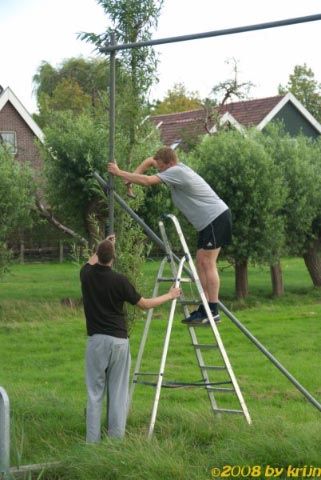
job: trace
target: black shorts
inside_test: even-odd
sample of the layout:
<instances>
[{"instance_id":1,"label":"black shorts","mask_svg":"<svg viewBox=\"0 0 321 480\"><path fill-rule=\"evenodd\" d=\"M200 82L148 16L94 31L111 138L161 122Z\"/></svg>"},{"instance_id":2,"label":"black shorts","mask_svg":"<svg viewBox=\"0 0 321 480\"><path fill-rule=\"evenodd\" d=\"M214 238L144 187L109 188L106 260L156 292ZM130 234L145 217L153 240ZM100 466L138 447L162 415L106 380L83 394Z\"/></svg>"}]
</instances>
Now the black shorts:
<instances>
[{"instance_id":1,"label":"black shorts","mask_svg":"<svg viewBox=\"0 0 321 480\"><path fill-rule=\"evenodd\" d=\"M231 213L229 209L227 209L221 214L211 223L209 225L199 232L197 248L200 249L210 250L219 248L223 246L231 243L232 233L232 222Z\"/></svg>"}]
</instances>

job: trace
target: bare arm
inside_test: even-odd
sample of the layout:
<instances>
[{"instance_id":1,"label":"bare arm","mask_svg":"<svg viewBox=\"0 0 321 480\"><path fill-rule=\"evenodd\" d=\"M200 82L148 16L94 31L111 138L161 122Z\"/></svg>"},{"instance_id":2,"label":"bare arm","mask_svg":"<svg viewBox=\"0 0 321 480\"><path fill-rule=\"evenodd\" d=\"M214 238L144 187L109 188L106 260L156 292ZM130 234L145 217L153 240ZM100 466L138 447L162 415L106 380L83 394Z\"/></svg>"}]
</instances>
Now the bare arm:
<instances>
[{"instance_id":1,"label":"bare arm","mask_svg":"<svg viewBox=\"0 0 321 480\"><path fill-rule=\"evenodd\" d=\"M157 184L161 183L160 178L156 175L152 175L150 176L138 173L132 173L119 169L116 163L108 163L108 172L114 175L122 178L126 181L132 183L144 186L148 186ZM140 166L142 169L146 167L141 165Z\"/></svg>"},{"instance_id":2,"label":"bare arm","mask_svg":"<svg viewBox=\"0 0 321 480\"><path fill-rule=\"evenodd\" d=\"M180 288L172 287L166 294L156 297L150 298L146 298L142 297L137 304L137 306L144 310L156 307L166 302L174 299L179 297L181 294L181 290Z\"/></svg>"},{"instance_id":3,"label":"bare arm","mask_svg":"<svg viewBox=\"0 0 321 480\"><path fill-rule=\"evenodd\" d=\"M156 159L155 161L153 157L148 157L139 165L138 166L133 173L144 174L146 170L147 170L152 167L153 167L157 168L157 164Z\"/></svg>"}]
</instances>

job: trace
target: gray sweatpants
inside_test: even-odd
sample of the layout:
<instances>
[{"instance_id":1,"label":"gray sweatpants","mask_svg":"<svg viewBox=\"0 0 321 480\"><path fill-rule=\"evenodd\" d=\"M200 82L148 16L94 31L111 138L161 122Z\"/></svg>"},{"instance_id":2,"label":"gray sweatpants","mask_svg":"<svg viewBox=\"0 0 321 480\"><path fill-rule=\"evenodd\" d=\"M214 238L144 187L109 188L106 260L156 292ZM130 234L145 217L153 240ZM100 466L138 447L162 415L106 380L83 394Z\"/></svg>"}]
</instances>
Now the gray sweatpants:
<instances>
[{"instance_id":1,"label":"gray sweatpants","mask_svg":"<svg viewBox=\"0 0 321 480\"><path fill-rule=\"evenodd\" d=\"M128 393L130 366L131 359L129 343L128 339L123 339L101 334L97 334L88 337L86 355L86 374L87 396L86 425L86 441L89 443L99 442L101 438L101 413L105 390L107 394L107 405L108 435L115 437L123 437L125 433L126 420L127 416Z\"/></svg>"}]
</instances>

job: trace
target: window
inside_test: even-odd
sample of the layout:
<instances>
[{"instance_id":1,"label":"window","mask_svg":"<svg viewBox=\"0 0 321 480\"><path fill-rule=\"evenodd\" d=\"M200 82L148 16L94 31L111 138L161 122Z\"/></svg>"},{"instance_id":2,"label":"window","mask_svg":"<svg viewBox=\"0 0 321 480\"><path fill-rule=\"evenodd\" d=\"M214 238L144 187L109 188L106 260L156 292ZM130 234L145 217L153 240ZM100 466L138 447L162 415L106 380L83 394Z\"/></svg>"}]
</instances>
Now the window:
<instances>
[{"instance_id":1,"label":"window","mask_svg":"<svg viewBox=\"0 0 321 480\"><path fill-rule=\"evenodd\" d=\"M16 132L2 131L0 131L0 144L2 144L6 146L10 152L14 154L17 153L16 134Z\"/></svg>"}]
</instances>

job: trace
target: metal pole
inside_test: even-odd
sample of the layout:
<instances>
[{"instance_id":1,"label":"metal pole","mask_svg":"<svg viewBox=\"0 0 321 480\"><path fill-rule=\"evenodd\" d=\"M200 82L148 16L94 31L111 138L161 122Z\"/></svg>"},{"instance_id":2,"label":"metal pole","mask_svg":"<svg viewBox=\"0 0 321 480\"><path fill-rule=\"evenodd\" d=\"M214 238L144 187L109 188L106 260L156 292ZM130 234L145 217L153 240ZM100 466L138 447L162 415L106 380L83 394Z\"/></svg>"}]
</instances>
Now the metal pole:
<instances>
[{"instance_id":1,"label":"metal pole","mask_svg":"<svg viewBox=\"0 0 321 480\"><path fill-rule=\"evenodd\" d=\"M307 399L311 403L321 412L321 405L288 371L283 366L264 346L263 344L259 342L257 338L253 336L249 330L227 309L223 303L218 302L221 309L228 317L246 336L251 342L255 344L258 349L282 372L288 379Z\"/></svg>"},{"instance_id":2,"label":"metal pole","mask_svg":"<svg viewBox=\"0 0 321 480\"><path fill-rule=\"evenodd\" d=\"M114 191L114 197L119 205L140 225L150 239L156 243L162 250L166 250L163 242L143 220L134 212L118 194ZM102 187L108 197L112 196L112 191L110 191L109 186L103 178L96 172L92 173Z\"/></svg>"},{"instance_id":3,"label":"metal pole","mask_svg":"<svg viewBox=\"0 0 321 480\"><path fill-rule=\"evenodd\" d=\"M219 302L219 306L225 314L247 337L288 379L307 399L312 404L321 412L321 405L281 364L264 346L256 337L252 335L250 331L228 310L222 302ZM145 223L126 203L115 191L114 194L116 200L129 215L142 227L150 239L152 240L166 252L166 248L163 242ZM95 172L94 175L106 192L107 185L103 178L99 174ZM192 272L185 266L184 270L194 279ZM179 261L178 257L174 254L175 261Z\"/></svg>"},{"instance_id":4,"label":"metal pole","mask_svg":"<svg viewBox=\"0 0 321 480\"><path fill-rule=\"evenodd\" d=\"M273 28L286 26L316 21L321 21L321 13L313 15L282 20L250 25L219 30L187 35L145 41L122 44L116 46L110 45L104 48L103 46L100 50L102 54L118 50L122 50L150 46L173 43L193 40L228 35Z\"/></svg>"},{"instance_id":5,"label":"metal pole","mask_svg":"<svg viewBox=\"0 0 321 480\"><path fill-rule=\"evenodd\" d=\"M116 63L115 59L116 55L115 49L110 52L110 68L109 91L110 102L109 107L109 162L115 162L115 71ZM112 193L114 185L114 176L109 174L108 187L110 193L108 197L108 220L107 233L110 234L114 233L114 197ZM115 46L116 42L115 39L115 33L111 33L110 38L110 42L111 46Z\"/></svg>"},{"instance_id":6,"label":"metal pole","mask_svg":"<svg viewBox=\"0 0 321 480\"><path fill-rule=\"evenodd\" d=\"M0 386L0 474L4 474L4 479L8 478L9 473L10 457L10 409L9 398L5 390Z\"/></svg>"}]
</instances>

